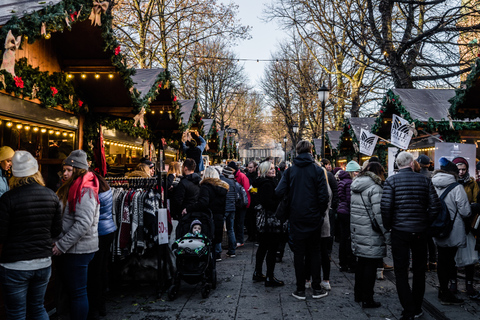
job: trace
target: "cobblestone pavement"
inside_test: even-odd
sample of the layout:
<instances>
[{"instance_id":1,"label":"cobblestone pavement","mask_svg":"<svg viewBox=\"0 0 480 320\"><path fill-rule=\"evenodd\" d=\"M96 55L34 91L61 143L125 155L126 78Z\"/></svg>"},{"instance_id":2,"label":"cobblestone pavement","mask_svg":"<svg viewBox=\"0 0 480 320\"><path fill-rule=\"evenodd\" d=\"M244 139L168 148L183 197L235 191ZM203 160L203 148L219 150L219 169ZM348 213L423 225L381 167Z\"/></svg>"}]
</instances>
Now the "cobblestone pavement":
<instances>
[{"instance_id":1,"label":"cobblestone pavement","mask_svg":"<svg viewBox=\"0 0 480 320\"><path fill-rule=\"evenodd\" d=\"M307 291L307 299L301 302L290 295L295 290L293 266L293 254L287 248L283 262L276 265L275 276L285 282L285 287L265 288L263 283L252 283L256 246L247 242L244 247L237 249L237 257L227 258L224 251L221 262L217 263L218 281L217 289L212 291L207 299L202 299L200 285L190 285L183 282L175 301L169 301L166 292L158 296L154 284L136 283L122 283L117 290L109 292L107 306L108 314L104 319L121 320L125 319L138 320L173 319L312 319L400 319L402 310L396 292L393 271L385 272L385 280L377 281L375 288L375 299L383 304L379 309L362 309L360 304L354 302L353 296L354 274L340 272L338 265L338 245L335 243L332 258L331 283L332 289L328 296L317 300L311 299L311 291ZM430 271L427 275L427 286L425 295L424 314L420 319L428 320L433 319L480 319L480 302L470 300L463 291L458 297L465 299L465 304L461 306L442 306L437 298L438 282L436 273ZM461 278L459 284L461 292L465 287ZM390 259L386 257L385 262L392 264ZM478 281L476 288L480 288Z\"/></svg>"}]
</instances>

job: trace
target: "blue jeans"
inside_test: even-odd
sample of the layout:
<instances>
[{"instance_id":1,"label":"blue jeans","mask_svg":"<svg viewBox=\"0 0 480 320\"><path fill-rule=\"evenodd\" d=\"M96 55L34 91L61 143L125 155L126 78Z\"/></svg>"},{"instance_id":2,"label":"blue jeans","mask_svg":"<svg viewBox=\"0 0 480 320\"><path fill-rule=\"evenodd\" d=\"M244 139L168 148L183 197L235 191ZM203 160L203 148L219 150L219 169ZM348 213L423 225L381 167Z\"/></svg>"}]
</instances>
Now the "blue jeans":
<instances>
[{"instance_id":1,"label":"blue jeans","mask_svg":"<svg viewBox=\"0 0 480 320\"><path fill-rule=\"evenodd\" d=\"M64 287L67 294L70 308L70 320L83 320L87 319L89 307L87 292L87 284L88 266L90 262L94 257L94 253L90 253L88 254L64 254L58 257L58 263L57 267Z\"/></svg>"},{"instance_id":2,"label":"blue jeans","mask_svg":"<svg viewBox=\"0 0 480 320\"><path fill-rule=\"evenodd\" d=\"M242 209L237 209L234 220L235 222L235 236L237 243L244 244L244 225L246 212L246 208Z\"/></svg>"},{"instance_id":3,"label":"blue jeans","mask_svg":"<svg viewBox=\"0 0 480 320\"><path fill-rule=\"evenodd\" d=\"M0 266L0 280L2 284L5 307L8 319L26 319L27 309L31 319L48 320L49 318L44 306L44 298L46 290L51 274L51 267L35 270L19 270L7 269Z\"/></svg>"},{"instance_id":4,"label":"blue jeans","mask_svg":"<svg viewBox=\"0 0 480 320\"><path fill-rule=\"evenodd\" d=\"M228 242L228 249L227 254L233 255L235 254L236 244L236 240L235 236L234 227L235 212L226 212L225 216L225 220L227 232Z\"/></svg>"}]
</instances>

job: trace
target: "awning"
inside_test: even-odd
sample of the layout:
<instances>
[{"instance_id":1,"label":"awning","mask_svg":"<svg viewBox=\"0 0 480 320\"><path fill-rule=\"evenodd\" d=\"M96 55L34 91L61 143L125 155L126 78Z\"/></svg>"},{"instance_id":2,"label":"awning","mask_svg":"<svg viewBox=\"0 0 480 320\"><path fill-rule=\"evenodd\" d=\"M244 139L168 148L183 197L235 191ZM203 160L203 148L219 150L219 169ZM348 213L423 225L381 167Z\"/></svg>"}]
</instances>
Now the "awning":
<instances>
[{"instance_id":1,"label":"awning","mask_svg":"<svg viewBox=\"0 0 480 320\"><path fill-rule=\"evenodd\" d=\"M21 18L26 15L30 14L43 9L48 6L54 5L59 3L63 0L50 0L46 1L32 0L2 0L0 4L0 25L4 24L14 16ZM3 49L3 43L2 46Z\"/></svg>"},{"instance_id":2,"label":"awning","mask_svg":"<svg viewBox=\"0 0 480 320\"><path fill-rule=\"evenodd\" d=\"M326 132L329 142L330 140L330 145L333 150L336 150L340 141L340 138L342 131L328 131Z\"/></svg>"}]
</instances>

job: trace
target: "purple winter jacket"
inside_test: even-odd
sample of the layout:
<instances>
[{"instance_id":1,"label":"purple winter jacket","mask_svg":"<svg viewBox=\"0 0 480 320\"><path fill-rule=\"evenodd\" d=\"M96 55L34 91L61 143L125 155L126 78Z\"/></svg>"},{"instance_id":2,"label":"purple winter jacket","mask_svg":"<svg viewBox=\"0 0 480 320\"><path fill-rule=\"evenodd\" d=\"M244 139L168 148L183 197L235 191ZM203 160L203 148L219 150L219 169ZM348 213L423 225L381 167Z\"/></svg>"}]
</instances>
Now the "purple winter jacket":
<instances>
[{"instance_id":1,"label":"purple winter jacket","mask_svg":"<svg viewBox=\"0 0 480 320\"><path fill-rule=\"evenodd\" d=\"M340 180L338 183L338 202L339 200L337 211L338 214L343 214L350 215L350 206L351 192L350 188L352 180L348 172L342 170L342 171L337 174Z\"/></svg>"}]
</instances>

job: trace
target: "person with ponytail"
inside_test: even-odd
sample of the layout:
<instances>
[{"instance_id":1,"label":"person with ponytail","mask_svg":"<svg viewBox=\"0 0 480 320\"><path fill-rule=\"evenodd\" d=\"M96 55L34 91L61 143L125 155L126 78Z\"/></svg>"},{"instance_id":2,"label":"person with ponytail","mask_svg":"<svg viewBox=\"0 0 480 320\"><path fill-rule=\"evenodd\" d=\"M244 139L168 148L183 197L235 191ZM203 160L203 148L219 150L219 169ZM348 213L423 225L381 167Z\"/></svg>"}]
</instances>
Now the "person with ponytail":
<instances>
[{"instance_id":1,"label":"person with ponytail","mask_svg":"<svg viewBox=\"0 0 480 320\"><path fill-rule=\"evenodd\" d=\"M73 167L73 174L60 188L57 192L60 202L62 214L62 232L59 238L54 242L53 254L57 256L57 268L63 285L68 296L70 311L70 319L75 320L83 320L87 319L89 308L87 293L87 282L88 266L98 248L98 227L100 204L98 195L99 187L99 182L94 173L90 172L86 153L82 150L75 150L64 160L64 165Z\"/></svg>"}]
</instances>

